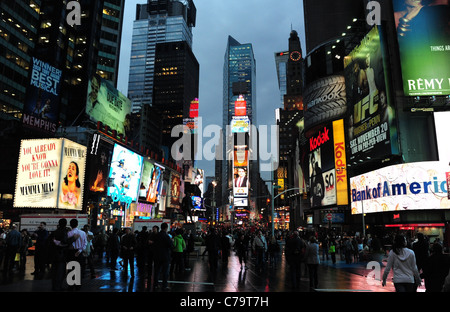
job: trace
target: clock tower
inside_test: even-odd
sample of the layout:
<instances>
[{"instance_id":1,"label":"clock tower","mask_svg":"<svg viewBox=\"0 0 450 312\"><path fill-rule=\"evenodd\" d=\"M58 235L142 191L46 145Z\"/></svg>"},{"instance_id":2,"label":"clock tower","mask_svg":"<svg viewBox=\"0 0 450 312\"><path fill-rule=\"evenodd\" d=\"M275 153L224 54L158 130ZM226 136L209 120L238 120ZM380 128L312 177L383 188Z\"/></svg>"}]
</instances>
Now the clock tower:
<instances>
[{"instance_id":1,"label":"clock tower","mask_svg":"<svg viewBox=\"0 0 450 312\"><path fill-rule=\"evenodd\" d=\"M299 37L296 31L292 30L290 34L289 43L289 57L287 65L286 85L287 89L285 90L287 91L284 100L284 109L289 110L303 110L302 99L302 88L303 80L302 82L303 70L303 58L301 46Z\"/></svg>"}]
</instances>

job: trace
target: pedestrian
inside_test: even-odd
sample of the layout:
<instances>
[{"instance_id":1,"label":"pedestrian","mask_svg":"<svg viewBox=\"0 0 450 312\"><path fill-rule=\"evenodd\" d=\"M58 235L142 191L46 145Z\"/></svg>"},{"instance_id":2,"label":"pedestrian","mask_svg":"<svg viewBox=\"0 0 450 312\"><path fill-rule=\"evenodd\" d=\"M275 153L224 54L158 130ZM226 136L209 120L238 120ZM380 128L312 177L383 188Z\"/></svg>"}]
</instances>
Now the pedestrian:
<instances>
[{"instance_id":1,"label":"pedestrian","mask_svg":"<svg viewBox=\"0 0 450 312\"><path fill-rule=\"evenodd\" d=\"M221 253L222 259L222 263L226 266L228 263L229 258L231 249L231 240L226 230L225 230L223 231L222 232L221 239L222 255Z\"/></svg>"},{"instance_id":2,"label":"pedestrian","mask_svg":"<svg viewBox=\"0 0 450 312\"><path fill-rule=\"evenodd\" d=\"M254 239L253 241L252 248L255 254L256 258L256 266L255 268L258 272L264 270L265 254L267 251L267 243L265 238L261 230L258 230L257 234Z\"/></svg>"},{"instance_id":3,"label":"pedestrian","mask_svg":"<svg viewBox=\"0 0 450 312\"><path fill-rule=\"evenodd\" d=\"M416 260L414 251L406 247L406 239L403 235L399 234L395 236L392 248L389 254L386 267L383 274L382 286L385 286L388 275L391 269L393 270L393 280L396 292L415 292L417 287L421 285L421 279L416 264Z\"/></svg>"},{"instance_id":4,"label":"pedestrian","mask_svg":"<svg viewBox=\"0 0 450 312\"><path fill-rule=\"evenodd\" d=\"M446 276L448 275L450 268L450 259L448 255L443 255L443 249L442 245L438 243L433 243L431 250L431 255L426 260L423 267L423 272L420 276L424 278L425 287L427 292L441 292L443 288Z\"/></svg>"},{"instance_id":5,"label":"pedestrian","mask_svg":"<svg viewBox=\"0 0 450 312\"><path fill-rule=\"evenodd\" d=\"M71 229L67 235L69 239L74 238L76 239L71 243L71 248L69 248L69 252L68 261L74 261L78 262L81 268L81 279L83 278L85 270L86 264L86 260L83 251L85 250L87 243L87 238L86 233L78 228L78 219L70 219L70 225ZM69 285L69 290L80 290L81 285Z\"/></svg>"},{"instance_id":6,"label":"pedestrian","mask_svg":"<svg viewBox=\"0 0 450 312\"><path fill-rule=\"evenodd\" d=\"M172 260L170 268L170 274L172 275L176 266L176 272L181 274L184 270L184 268L183 253L186 247L186 243L182 235L182 229L178 229L175 231L175 235L173 239L173 245Z\"/></svg>"},{"instance_id":7,"label":"pedestrian","mask_svg":"<svg viewBox=\"0 0 450 312\"><path fill-rule=\"evenodd\" d=\"M26 263L28 252L28 248L32 247L32 242L31 237L26 229L22 229L21 232L21 244L19 248L20 257L19 264L19 271L23 273L24 272L25 272L26 267Z\"/></svg>"},{"instance_id":8,"label":"pedestrian","mask_svg":"<svg viewBox=\"0 0 450 312\"><path fill-rule=\"evenodd\" d=\"M208 255L208 260L211 273L215 273L217 269L218 265L219 252L221 249L221 241L214 227L210 227L209 232L205 239L205 243Z\"/></svg>"},{"instance_id":9,"label":"pedestrian","mask_svg":"<svg viewBox=\"0 0 450 312\"><path fill-rule=\"evenodd\" d=\"M42 278L45 273L45 269L47 261L48 249L48 241L49 233L46 228L46 222L40 222L37 230L32 235L35 239L34 262L34 272L30 273L39 279Z\"/></svg>"},{"instance_id":10,"label":"pedestrian","mask_svg":"<svg viewBox=\"0 0 450 312\"><path fill-rule=\"evenodd\" d=\"M289 266L292 284L292 287L295 289L300 286L301 270L301 262L303 255L306 251L306 247L303 241L299 236L298 231L294 231L286 240L286 247L285 254L286 260Z\"/></svg>"},{"instance_id":11,"label":"pedestrian","mask_svg":"<svg viewBox=\"0 0 450 312\"><path fill-rule=\"evenodd\" d=\"M331 258L333 264L336 264L336 243L334 239L330 239L329 246L329 252L328 252Z\"/></svg>"},{"instance_id":12,"label":"pedestrian","mask_svg":"<svg viewBox=\"0 0 450 312\"><path fill-rule=\"evenodd\" d=\"M241 266L241 270L242 270L244 266L246 270L247 268L247 253L248 243L243 233L241 233L235 241L234 246L235 249Z\"/></svg>"},{"instance_id":13,"label":"pedestrian","mask_svg":"<svg viewBox=\"0 0 450 312\"><path fill-rule=\"evenodd\" d=\"M52 291L59 291L63 290L63 284L66 270L67 254L68 249L70 244L68 236L67 221L64 217L58 221L57 229L48 237L49 245L49 251L51 255L50 259L52 264L51 269L52 267L51 275L52 273Z\"/></svg>"},{"instance_id":14,"label":"pedestrian","mask_svg":"<svg viewBox=\"0 0 450 312\"><path fill-rule=\"evenodd\" d=\"M157 235L159 231L159 227L155 225L154 227L153 225L152 231L149 235L148 240L148 246L149 244L148 253L147 272L148 280L151 280L152 275L153 271L153 267L155 263L155 242Z\"/></svg>"},{"instance_id":15,"label":"pedestrian","mask_svg":"<svg viewBox=\"0 0 450 312\"><path fill-rule=\"evenodd\" d=\"M87 223L83 228L83 231L86 233L87 241L86 247L83 253L88 266L89 267L91 279L93 279L97 276L95 276L95 271L93 263L93 257L95 249L94 250L93 241L94 237L92 232L90 231L90 227Z\"/></svg>"},{"instance_id":16,"label":"pedestrian","mask_svg":"<svg viewBox=\"0 0 450 312\"><path fill-rule=\"evenodd\" d=\"M0 271L2 271L2 267L3 261L5 255L6 243L6 234L3 228L0 228Z\"/></svg>"},{"instance_id":17,"label":"pedestrian","mask_svg":"<svg viewBox=\"0 0 450 312\"><path fill-rule=\"evenodd\" d=\"M161 230L157 233L154 245L155 269L154 279L153 281L154 289L159 289L159 278L162 277L162 287L164 291L170 290L168 283L169 267L171 259L171 255L173 248L173 242L167 233L168 229L168 224L164 222L161 225Z\"/></svg>"},{"instance_id":18,"label":"pedestrian","mask_svg":"<svg viewBox=\"0 0 450 312\"><path fill-rule=\"evenodd\" d=\"M320 263L319 245L315 237L311 236L308 244L306 247L305 257L308 268L309 274L310 288L317 288L318 286L318 266Z\"/></svg>"},{"instance_id":19,"label":"pedestrian","mask_svg":"<svg viewBox=\"0 0 450 312\"><path fill-rule=\"evenodd\" d=\"M15 261L16 254L19 252L19 249L21 245L21 235L17 230L17 226L14 224L12 224L10 230L7 234L5 239L6 245L4 264L4 274L11 273L13 269Z\"/></svg>"},{"instance_id":20,"label":"pedestrian","mask_svg":"<svg viewBox=\"0 0 450 312\"><path fill-rule=\"evenodd\" d=\"M275 236L270 235L269 238L268 246L268 250L270 265L271 266L274 268L276 267L278 258L279 257L280 247L278 241Z\"/></svg>"},{"instance_id":21,"label":"pedestrian","mask_svg":"<svg viewBox=\"0 0 450 312\"><path fill-rule=\"evenodd\" d=\"M194 251L195 247L195 241L194 236L191 231L190 228L188 231L184 233L183 237L186 243L186 248L183 254L184 258L184 265L186 270L190 270L191 268L189 262L189 255Z\"/></svg>"},{"instance_id":22,"label":"pedestrian","mask_svg":"<svg viewBox=\"0 0 450 312\"><path fill-rule=\"evenodd\" d=\"M95 250L98 256L98 259L103 259L103 255L107 246L109 236L108 238L108 236L103 229L96 235L96 236L93 243L94 250ZM109 259L108 257L107 260Z\"/></svg>"},{"instance_id":23,"label":"pedestrian","mask_svg":"<svg viewBox=\"0 0 450 312\"><path fill-rule=\"evenodd\" d=\"M132 232L130 227L125 227L123 232L125 232L121 238L120 244L121 248L121 253L120 255L123 260L124 265L123 266L124 274L127 275L128 273L128 265L130 268L130 272L132 277L134 277L134 260L135 250L137 243L135 234Z\"/></svg>"},{"instance_id":24,"label":"pedestrian","mask_svg":"<svg viewBox=\"0 0 450 312\"><path fill-rule=\"evenodd\" d=\"M417 268L419 272L421 272L427 259L429 256L429 244L425 237L423 233L417 233L417 239L412 245L412 250L414 251L416 259Z\"/></svg>"},{"instance_id":25,"label":"pedestrian","mask_svg":"<svg viewBox=\"0 0 450 312\"><path fill-rule=\"evenodd\" d=\"M353 253L354 250L353 245L350 239L348 238L344 238L344 242L343 245L345 257L346 264L350 264L352 263Z\"/></svg>"},{"instance_id":26,"label":"pedestrian","mask_svg":"<svg viewBox=\"0 0 450 312\"><path fill-rule=\"evenodd\" d=\"M325 235L322 240L322 247L321 245L322 251L322 257L323 261L327 260L328 262L329 256L329 236L327 235Z\"/></svg>"},{"instance_id":27,"label":"pedestrian","mask_svg":"<svg viewBox=\"0 0 450 312\"><path fill-rule=\"evenodd\" d=\"M117 264L117 260L119 256L120 252L120 238L118 234L119 232L119 228L114 228L111 235L108 237L107 246L107 254L109 255L110 259L110 270L113 271L117 270L116 266Z\"/></svg>"},{"instance_id":28,"label":"pedestrian","mask_svg":"<svg viewBox=\"0 0 450 312\"><path fill-rule=\"evenodd\" d=\"M147 226L143 226L141 231L139 231L136 237L137 244L136 247L136 264L138 268L144 270L146 265L148 253L148 246L149 248L148 242L149 234L147 230Z\"/></svg>"}]
</instances>

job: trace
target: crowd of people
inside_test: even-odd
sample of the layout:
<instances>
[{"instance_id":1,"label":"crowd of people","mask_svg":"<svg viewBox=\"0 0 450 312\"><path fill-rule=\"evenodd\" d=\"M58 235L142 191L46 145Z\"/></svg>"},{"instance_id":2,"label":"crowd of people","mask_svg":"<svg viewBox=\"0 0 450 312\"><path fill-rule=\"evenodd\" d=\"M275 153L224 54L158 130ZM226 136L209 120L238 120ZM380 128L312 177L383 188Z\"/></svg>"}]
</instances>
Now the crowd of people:
<instances>
[{"instance_id":1,"label":"crowd of people","mask_svg":"<svg viewBox=\"0 0 450 312\"><path fill-rule=\"evenodd\" d=\"M42 279L47 271L52 277L52 290L61 291L68 274L66 266L68 262L74 261L78 263L81 269L81 280L89 270L90 278L96 278L95 261L105 261L111 271L121 270L124 274L134 276L135 272L134 265L151 280L155 289L169 290L168 277L191 269L189 255L196 250L196 240L204 247L203 259L207 254L209 269L213 276L217 272L220 260L223 268L227 266L229 258L233 254L237 257L242 270L248 270L250 260L257 274L271 268L276 268L283 255L285 256L292 288L299 289L301 276L309 276L309 287L318 288L319 284L318 267L322 260L336 264L338 256L347 263L375 261L386 263L382 281L384 287L391 270L393 274L393 280L396 291L416 291L423 279L427 292L450 291L450 257L444 253L442 242L437 239L432 243L426 236L420 233L413 239L408 236L392 235L380 238L375 235L366 237L323 234L283 230L276 230L273 235L271 231L264 228L241 228L209 227L207 231L198 232L170 226L166 222L149 230L145 226L139 231L132 231L130 227L115 228L111 231L92 233L89 225L85 225L79 230L77 220L60 219L56 231L49 232L44 221L33 233L24 229L19 232L14 224L6 232L0 229L0 268L5 276L13 274L14 267L19 273L24 273L28 254L30 247L34 247L34 270L31 274L37 279ZM69 290L77 290L81 287L80 283L69 284Z\"/></svg>"}]
</instances>

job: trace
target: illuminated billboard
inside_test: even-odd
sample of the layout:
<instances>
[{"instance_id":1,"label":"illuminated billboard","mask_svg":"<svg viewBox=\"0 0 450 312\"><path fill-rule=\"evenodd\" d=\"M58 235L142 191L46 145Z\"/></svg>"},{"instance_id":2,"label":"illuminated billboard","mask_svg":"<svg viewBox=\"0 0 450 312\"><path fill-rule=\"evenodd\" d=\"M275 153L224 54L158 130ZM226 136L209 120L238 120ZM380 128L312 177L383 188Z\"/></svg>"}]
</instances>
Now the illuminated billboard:
<instances>
[{"instance_id":1,"label":"illuminated billboard","mask_svg":"<svg viewBox=\"0 0 450 312\"><path fill-rule=\"evenodd\" d=\"M32 67L30 75L30 83L27 89L27 93L24 107L22 120L24 125L44 132L55 133L59 118L60 86L62 71L36 58L32 57Z\"/></svg>"},{"instance_id":2,"label":"illuminated billboard","mask_svg":"<svg viewBox=\"0 0 450 312\"><path fill-rule=\"evenodd\" d=\"M392 211L407 211L425 209L450 209L450 204L446 175L450 170L449 162L419 162L415 163L408 163L390 166L373 171L351 178L350 180L351 194L351 213L354 214L369 213Z\"/></svg>"},{"instance_id":3,"label":"illuminated billboard","mask_svg":"<svg viewBox=\"0 0 450 312\"><path fill-rule=\"evenodd\" d=\"M113 146L109 143L104 140L102 140L100 134L93 134L91 145L88 151L87 181L87 189L92 192L99 193L106 193L107 185L107 181L109 174L109 165L111 160L112 150Z\"/></svg>"},{"instance_id":4,"label":"illuminated billboard","mask_svg":"<svg viewBox=\"0 0 450 312\"><path fill-rule=\"evenodd\" d=\"M247 172L247 167L234 167L233 191L234 197L247 197L248 195L249 183Z\"/></svg>"},{"instance_id":5,"label":"illuminated billboard","mask_svg":"<svg viewBox=\"0 0 450 312\"><path fill-rule=\"evenodd\" d=\"M250 126L250 120L248 116L233 116L231 120L231 132L234 133L240 133L244 132L245 133L249 132Z\"/></svg>"},{"instance_id":6,"label":"illuminated billboard","mask_svg":"<svg viewBox=\"0 0 450 312\"><path fill-rule=\"evenodd\" d=\"M121 134L127 135L130 127L131 101L114 87L110 82L97 75L94 75L88 85L88 93L86 107L86 114L90 116L90 118L96 122L99 121Z\"/></svg>"},{"instance_id":7,"label":"illuminated billboard","mask_svg":"<svg viewBox=\"0 0 450 312\"><path fill-rule=\"evenodd\" d=\"M194 173L193 180L193 184L198 186L198 189L199 187L201 193L201 197L203 197L204 189L204 170L202 169L197 169Z\"/></svg>"},{"instance_id":8,"label":"illuminated billboard","mask_svg":"<svg viewBox=\"0 0 450 312\"><path fill-rule=\"evenodd\" d=\"M141 176L138 196L140 201L146 201L147 197L147 192L150 184L150 180L152 172L154 166L151 162L146 159L144 159Z\"/></svg>"},{"instance_id":9,"label":"illuminated billboard","mask_svg":"<svg viewBox=\"0 0 450 312\"><path fill-rule=\"evenodd\" d=\"M235 146L234 153L234 167L247 167L248 165L248 153L247 146Z\"/></svg>"},{"instance_id":10,"label":"illuminated billboard","mask_svg":"<svg viewBox=\"0 0 450 312\"><path fill-rule=\"evenodd\" d=\"M346 81L347 104L349 112L348 127L348 138L350 147L348 156L349 162L385 157L394 154L398 154L397 133L395 122L395 111L389 87L386 62L384 55L381 34L375 26L363 39L360 45L344 58L344 70Z\"/></svg>"},{"instance_id":11,"label":"illuminated billboard","mask_svg":"<svg viewBox=\"0 0 450 312\"><path fill-rule=\"evenodd\" d=\"M394 15L398 41L403 81L403 88L405 96L440 95L450 95L450 36L449 25L450 7L448 1L415 1L393 0Z\"/></svg>"},{"instance_id":12,"label":"illuminated billboard","mask_svg":"<svg viewBox=\"0 0 450 312\"><path fill-rule=\"evenodd\" d=\"M118 144L115 144L112 157L109 176L110 181L108 187L108 196L110 196L114 202L124 202L129 204L133 201L136 201L139 189L139 184L143 163L143 157L138 154L131 151Z\"/></svg>"},{"instance_id":13,"label":"illuminated billboard","mask_svg":"<svg viewBox=\"0 0 450 312\"><path fill-rule=\"evenodd\" d=\"M150 183L147 192L146 202L147 201L151 203L156 203L160 194L162 186L163 172L162 168L156 165L153 165L153 166L150 177Z\"/></svg>"},{"instance_id":14,"label":"illuminated billboard","mask_svg":"<svg viewBox=\"0 0 450 312\"><path fill-rule=\"evenodd\" d=\"M179 176L172 173L171 180L171 191L170 202L170 206L176 208L180 208L180 178Z\"/></svg>"},{"instance_id":15,"label":"illuminated billboard","mask_svg":"<svg viewBox=\"0 0 450 312\"><path fill-rule=\"evenodd\" d=\"M191 196L191 200L193 205L193 210L197 210L202 211L206 210L203 206L203 201L202 197L196 196Z\"/></svg>"},{"instance_id":16,"label":"illuminated billboard","mask_svg":"<svg viewBox=\"0 0 450 312\"><path fill-rule=\"evenodd\" d=\"M246 108L247 108L245 99L244 99L243 95L239 95L238 99L235 102L235 116L246 116L247 114Z\"/></svg>"},{"instance_id":17,"label":"illuminated billboard","mask_svg":"<svg viewBox=\"0 0 450 312\"><path fill-rule=\"evenodd\" d=\"M81 210L82 207L87 148L84 146L66 139L38 139L36 140L22 140L20 150L14 201L14 207L19 208L55 208L75 210Z\"/></svg>"}]
</instances>

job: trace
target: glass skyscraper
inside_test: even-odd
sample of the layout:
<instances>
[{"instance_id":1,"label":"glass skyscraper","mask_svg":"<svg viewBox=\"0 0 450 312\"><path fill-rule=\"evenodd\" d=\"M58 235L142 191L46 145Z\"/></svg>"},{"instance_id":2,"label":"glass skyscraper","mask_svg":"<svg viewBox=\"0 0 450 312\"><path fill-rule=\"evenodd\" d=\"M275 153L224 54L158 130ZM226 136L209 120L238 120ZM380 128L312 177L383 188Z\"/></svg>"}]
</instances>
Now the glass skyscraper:
<instances>
[{"instance_id":1,"label":"glass skyscraper","mask_svg":"<svg viewBox=\"0 0 450 312\"><path fill-rule=\"evenodd\" d=\"M181 1L175 0L165 1L161 0L153 1L148 0L148 4L137 4L136 19L133 25L133 29L131 55L128 88L128 97L132 102L132 112L138 112L142 105L152 105L155 63L156 44L161 43L185 41L192 50L192 29L195 25L195 20L196 10L192 0L188 1Z\"/></svg>"},{"instance_id":2,"label":"glass skyscraper","mask_svg":"<svg viewBox=\"0 0 450 312\"><path fill-rule=\"evenodd\" d=\"M224 58L223 79L223 122L222 129L225 130L230 123L235 111L235 102L240 94L243 96L247 104L247 114L252 125L257 125L256 114L256 62L254 56L252 44L248 43L242 44L237 41L233 37L229 36L226 50ZM224 141L223 148L223 161L218 160L219 164L216 167L216 175L221 177L220 182L222 193L222 198L228 198L228 189L233 186L231 182L232 172L232 161L226 161L227 157L232 151L226 149L234 144ZM259 171L259 166L254 166L250 164L250 179L257 175L252 175L252 171ZM224 140L230 140L232 139L225 136Z\"/></svg>"}]
</instances>

